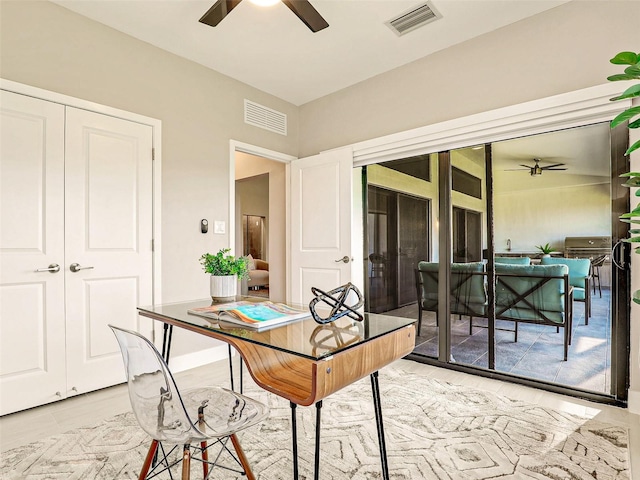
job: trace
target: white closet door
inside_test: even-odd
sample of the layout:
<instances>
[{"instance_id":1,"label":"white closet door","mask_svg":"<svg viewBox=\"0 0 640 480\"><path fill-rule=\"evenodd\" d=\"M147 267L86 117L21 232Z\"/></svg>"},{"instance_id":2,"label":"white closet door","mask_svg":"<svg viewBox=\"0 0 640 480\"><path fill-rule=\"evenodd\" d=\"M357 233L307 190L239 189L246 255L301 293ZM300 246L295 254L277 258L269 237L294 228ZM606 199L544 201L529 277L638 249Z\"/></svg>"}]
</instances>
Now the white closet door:
<instances>
[{"instance_id":1,"label":"white closet door","mask_svg":"<svg viewBox=\"0 0 640 480\"><path fill-rule=\"evenodd\" d=\"M0 90L0 338L0 415L57 400L65 396L64 245L64 106ZM35 271L50 265L59 265L60 272Z\"/></svg>"},{"instance_id":2,"label":"white closet door","mask_svg":"<svg viewBox=\"0 0 640 480\"><path fill-rule=\"evenodd\" d=\"M66 217L65 228L65 269L66 287L68 388L78 392L84 392L125 381L121 355L108 323L140 331L136 306L152 303L152 127L67 106L65 147L66 151L65 190ZM81 270L72 271L74 265Z\"/></svg>"}]
</instances>

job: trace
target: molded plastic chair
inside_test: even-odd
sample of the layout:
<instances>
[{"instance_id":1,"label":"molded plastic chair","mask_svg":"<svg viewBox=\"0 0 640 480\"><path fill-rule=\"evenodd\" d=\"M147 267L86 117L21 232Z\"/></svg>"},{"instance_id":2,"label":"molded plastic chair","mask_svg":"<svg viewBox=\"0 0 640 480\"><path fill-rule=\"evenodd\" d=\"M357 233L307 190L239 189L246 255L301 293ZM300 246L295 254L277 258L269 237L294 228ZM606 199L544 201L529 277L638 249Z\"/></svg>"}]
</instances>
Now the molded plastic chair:
<instances>
[{"instance_id":1,"label":"molded plastic chair","mask_svg":"<svg viewBox=\"0 0 640 480\"><path fill-rule=\"evenodd\" d=\"M518 265L530 265L531 261L530 257L495 257L494 263Z\"/></svg>"},{"instance_id":2,"label":"molded plastic chair","mask_svg":"<svg viewBox=\"0 0 640 480\"><path fill-rule=\"evenodd\" d=\"M567 265L569 272L569 277L570 285L574 287L574 300L584 302L585 304L585 325L588 325L588 321L591 314L591 296L590 287L591 261L587 258L582 259L578 258L548 257L544 257L540 260L542 265Z\"/></svg>"},{"instance_id":3,"label":"molded plastic chair","mask_svg":"<svg viewBox=\"0 0 640 480\"><path fill-rule=\"evenodd\" d=\"M215 464L208 461L207 448L218 443L231 454L225 442L229 437L238 456L235 460L244 470L239 471L221 465L217 465L240 474L246 473L248 479L255 479L235 433L259 422L268 414L268 408L261 403L237 393L218 387L193 388L180 393L166 363L151 342L139 333L111 326L121 349L127 378L130 399L133 411L141 428L153 439L139 476L140 480L154 476L178 463L181 457L172 463L168 458L175 447L166 454L161 441L173 445L183 445L182 464L182 479L190 479L191 448L202 453L202 458L192 457L203 463L204 478L208 477L209 466ZM164 457L156 464L157 453L159 448ZM216 439L213 444L207 446L207 440ZM192 443L200 443L199 447L191 447Z\"/></svg>"}]
</instances>

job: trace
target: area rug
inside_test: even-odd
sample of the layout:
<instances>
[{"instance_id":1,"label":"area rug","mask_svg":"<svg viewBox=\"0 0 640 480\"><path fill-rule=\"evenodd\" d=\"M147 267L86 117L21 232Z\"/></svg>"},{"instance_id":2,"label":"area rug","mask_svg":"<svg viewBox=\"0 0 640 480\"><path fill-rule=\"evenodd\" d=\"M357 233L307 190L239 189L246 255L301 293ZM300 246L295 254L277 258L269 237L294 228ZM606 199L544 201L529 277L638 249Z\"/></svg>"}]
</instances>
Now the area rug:
<instances>
[{"instance_id":1,"label":"area rug","mask_svg":"<svg viewBox=\"0 0 640 480\"><path fill-rule=\"evenodd\" d=\"M380 382L390 477L395 480L464 479L568 479L629 480L628 434L625 428L515 400L499 395L422 377L394 365L380 371ZM0 463L0 478L8 480L21 479L135 479L142 463L150 440L140 430L133 415L128 413L3 453ZM322 410L320 478L338 480L354 479L365 480L382 478L375 418L372 406L370 380L366 378L324 400ZM270 415L263 423L240 433L239 437L257 478L261 480L292 479L292 465L289 402L250 385L244 392L270 405ZM301 480L313 479L315 408L298 408L298 431ZM214 479L243 478L226 470L216 469L210 477ZM192 478L202 478L201 466L194 464ZM170 478L166 473L156 478Z\"/></svg>"}]
</instances>

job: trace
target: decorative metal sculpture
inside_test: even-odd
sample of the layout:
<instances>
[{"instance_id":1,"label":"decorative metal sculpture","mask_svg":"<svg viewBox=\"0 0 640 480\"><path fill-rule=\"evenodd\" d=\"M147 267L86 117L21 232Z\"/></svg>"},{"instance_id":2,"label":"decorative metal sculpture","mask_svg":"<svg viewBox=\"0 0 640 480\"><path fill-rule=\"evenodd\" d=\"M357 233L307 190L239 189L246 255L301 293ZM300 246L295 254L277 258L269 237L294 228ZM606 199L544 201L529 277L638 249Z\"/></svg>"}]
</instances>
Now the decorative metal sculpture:
<instances>
[{"instance_id":1,"label":"decorative metal sculpture","mask_svg":"<svg viewBox=\"0 0 640 480\"><path fill-rule=\"evenodd\" d=\"M310 311L313 318L318 324L326 324L334 321L346 315L353 320L362 321L363 317L360 313L355 310L363 306L364 302L363 296L356 286L351 283L347 283L328 292L325 292L313 286L311 289L315 297L309 304ZM327 317L321 317L316 311L316 307L319 302L330 307L329 314ZM345 302L352 291L357 297L357 303L348 306Z\"/></svg>"}]
</instances>

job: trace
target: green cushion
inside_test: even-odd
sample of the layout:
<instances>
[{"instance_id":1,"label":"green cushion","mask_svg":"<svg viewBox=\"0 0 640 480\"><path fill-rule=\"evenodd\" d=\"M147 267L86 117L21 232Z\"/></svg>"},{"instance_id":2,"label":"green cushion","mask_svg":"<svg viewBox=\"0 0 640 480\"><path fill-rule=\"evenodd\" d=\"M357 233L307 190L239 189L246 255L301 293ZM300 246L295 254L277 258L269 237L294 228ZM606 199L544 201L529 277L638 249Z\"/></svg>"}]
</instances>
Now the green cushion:
<instances>
[{"instance_id":1,"label":"green cushion","mask_svg":"<svg viewBox=\"0 0 640 480\"><path fill-rule=\"evenodd\" d=\"M472 262L470 263L454 263L451 267L451 289L450 300L452 313L457 314L480 316L485 315L487 302L484 273L484 262ZM423 309L433 311L437 310L438 302L438 274L439 264L435 262L419 262L418 270L421 280L421 305Z\"/></svg>"},{"instance_id":2,"label":"green cushion","mask_svg":"<svg viewBox=\"0 0 640 480\"><path fill-rule=\"evenodd\" d=\"M530 257L495 257L494 263L506 264L523 265L530 265L531 261Z\"/></svg>"},{"instance_id":3,"label":"green cushion","mask_svg":"<svg viewBox=\"0 0 640 480\"><path fill-rule=\"evenodd\" d=\"M584 289L585 287L585 279L589 276L590 270L590 259L584 259L566 258L558 257L543 257L541 260L541 265L566 265L569 270L569 279L570 285ZM575 295L574 298L579 299Z\"/></svg>"},{"instance_id":4,"label":"green cushion","mask_svg":"<svg viewBox=\"0 0 640 480\"><path fill-rule=\"evenodd\" d=\"M568 267L564 265L517 265L495 264L496 280L496 311L498 318L546 322L550 321L561 325L564 321L564 281L562 277L568 273ZM519 294L523 294L534 289L522 299L517 300ZM543 279L537 277L555 277L543 283Z\"/></svg>"}]
</instances>

